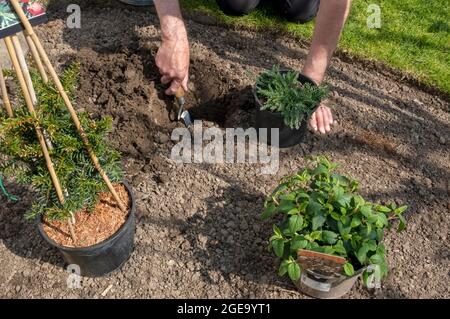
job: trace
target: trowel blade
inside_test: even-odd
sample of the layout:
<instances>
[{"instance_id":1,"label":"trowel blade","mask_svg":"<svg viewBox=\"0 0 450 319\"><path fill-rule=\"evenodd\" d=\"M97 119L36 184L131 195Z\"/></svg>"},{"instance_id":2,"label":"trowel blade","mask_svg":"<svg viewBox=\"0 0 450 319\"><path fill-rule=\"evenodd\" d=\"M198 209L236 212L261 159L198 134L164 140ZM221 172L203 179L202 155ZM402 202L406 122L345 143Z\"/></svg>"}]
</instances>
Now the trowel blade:
<instances>
[{"instance_id":1,"label":"trowel blade","mask_svg":"<svg viewBox=\"0 0 450 319\"><path fill-rule=\"evenodd\" d=\"M183 111L181 115L181 119L182 119L184 123L187 127L193 124L192 119L189 112L185 110L186 111Z\"/></svg>"}]
</instances>

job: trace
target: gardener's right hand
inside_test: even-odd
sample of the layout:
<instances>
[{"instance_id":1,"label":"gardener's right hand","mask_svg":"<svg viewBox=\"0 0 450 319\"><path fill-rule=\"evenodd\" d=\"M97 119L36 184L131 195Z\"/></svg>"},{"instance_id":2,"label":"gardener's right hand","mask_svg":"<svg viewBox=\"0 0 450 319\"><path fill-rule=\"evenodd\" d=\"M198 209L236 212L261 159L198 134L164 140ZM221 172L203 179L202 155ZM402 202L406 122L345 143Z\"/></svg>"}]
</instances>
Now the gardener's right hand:
<instances>
[{"instance_id":1,"label":"gardener's right hand","mask_svg":"<svg viewBox=\"0 0 450 319\"><path fill-rule=\"evenodd\" d=\"M190 58L189 43L186 34L177 34L175 39L163 39L161 47L160 47L156 57L156 64L162 76L161 81L164 84L170 84L169 88L166 90L166 94L170 95L174 95L181 86L187 93L188 89L189 69Z\"/></svg>"}]
</instances>

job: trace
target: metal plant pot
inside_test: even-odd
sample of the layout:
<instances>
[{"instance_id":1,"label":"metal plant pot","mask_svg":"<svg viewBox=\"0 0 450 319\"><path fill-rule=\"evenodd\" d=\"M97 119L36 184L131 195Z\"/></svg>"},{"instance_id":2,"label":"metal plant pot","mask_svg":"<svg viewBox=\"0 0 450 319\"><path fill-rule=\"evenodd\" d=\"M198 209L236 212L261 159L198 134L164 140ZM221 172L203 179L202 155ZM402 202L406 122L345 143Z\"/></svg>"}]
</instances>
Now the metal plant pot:
<instances>
[{"instance_id":1,"label":"metal plant pot","mask_svg":"<svg viewBox=\"0 0 450 319\"><path fill-rule=\"evenodd\" d=\"M350 277L342 276L334 276L326 275L318 271L314 271L309 269L303 272L300 279L294 283L300 291L310 296L321 299L334 299L339 298L350 292L357 280L367 268L365 267L356 272L354 276Z\"/></svg>"}]
</instances>

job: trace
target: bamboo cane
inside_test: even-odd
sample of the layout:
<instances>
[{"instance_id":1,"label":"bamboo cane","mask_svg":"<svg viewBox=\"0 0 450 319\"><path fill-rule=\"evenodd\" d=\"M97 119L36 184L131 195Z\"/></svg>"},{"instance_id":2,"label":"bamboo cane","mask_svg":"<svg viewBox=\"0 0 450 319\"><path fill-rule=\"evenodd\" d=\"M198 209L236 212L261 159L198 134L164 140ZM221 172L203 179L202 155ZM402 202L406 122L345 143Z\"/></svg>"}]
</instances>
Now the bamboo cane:
<instances>
[{"instance_id":1,"label":"bamboo cane","mask_svg":"<svg viewBox=\"0 0 450 319\"><path fill-rule=\"evenodd\" d=\"M94 153L90 145L90 143L68 96L64 89L60 80L39 39L35 33L30 23L24 13L17 0L9 0L13 6L16 13L20 19L27 33L32 39L47 69L67 107L77 130L94 165L112 194L119 207L124 213L128 210L121 200L114 188L109 178L102 168L97 157Z\"/></svg>"},{"instance_id":2,"label":"bamboo cane","mask_svg":"<svg viewBox=\"0 0 450 319\"><path fill-rule=\"evenodd\" d=\"M33 85L30 73L28 66L26 62L25 56L18 38L17 35L12 35L11 38L19 63L20 67L26 83L28 91L30 95L33 106L35 106L37 102L37 99L35 91Z\"/></svg>"},{"instance_id":3,"label":"bamboo cane","mask_svg":"<svg viewBox=\"0 0 450 319\"><path fill-rule=\"evenodd\" d=\"M22 47L18 37L15 35L11 37L16 54L19 61L20 67L26 81L27 87L34 107L37 107L37 98L36 94L31 77L30 73ZM54 147L50 139L48 132L44 128L42 131L48 150L52 151ZM68 193L66 189L64 189L64 198L68 197ZM74 224L74 220L73 213L71 213L71 217L70 221Z\"/></svg>"},{"instance_id":4,"label":"bamboo cane","mask_svg":"<svg viewBox=\"0 0 450 319\"><path fill-rule=\"evenodd\" d=\"M36 107L37 102L37 98L30 73L22 47L18 37L15 35L11 37L15 51L19 61L21 69L25 79L27 86L33 105ZM42 132L44 136L48 149L50 150L54 149L48 133L44 129Z\"/></svg>"},{"instance_id":5,"label":"bamboo cane","mask_svg":"<svg viewBox=\"0 0 450 319\"><path fill-rule=\"evenodd\" d=\"M36 119L36 114L32 100L17 56L11 37L6 37L4 40L12 63L14 67L20 86L24 96L25 102L29 112L34 119ZM39 126L35 122L35 131L45 159L47 167L51 177L53 185L54 185L59 202L63 205L65 202L65 200L61 186L53 165L43 134ZM76 237L72 226L69 222L69 227L71 234L73 240L76 241Z\"/></svg>"},{"instance_id":6,"label":"bamboo cane","mask_svg":"<svg viewBox=\"0 0 450 319\"><path fill-rule=\"evenodd\" d=\"M0 88L2 96L3 103L5 107L8 117L10 117L10 118L14 116L10 101L8 95L5 79L3 75L3 69L1 65L0 66Z\"/></svg>"},{"instance_id":7,"label":"bamboo cane","mask_svg":"<svg viewBox=\"0 0 450 319\"><path fill-rule=\"evenodd\" d=\"M16 54L12 40L10 37L6 37L4 40L12 63L14 67L21 89L22 89L26 105L30 114L36 119L36 114L32 100L21 68L20 69L20 64ZM64 203L64 198L60 184L55 172L54 167L48 152L47 146L40 128L35 124L35 128L37 136L43 152L47 165L49 171L54 185L57 193L58 198L61 203Z\"/></svg>"},{"instance_id":8,"label":"bamboo cane","mask_svg":"<svg viewBox=\"0 0 450 319\"><path fill-rule=\"evenodd\" d=\"M30 35L25 31L24 33L27 43L37 67L40 74L44 82L44 83L48 83L48 77L43 64L36 47Z\"/></svg>"}]
</instances>

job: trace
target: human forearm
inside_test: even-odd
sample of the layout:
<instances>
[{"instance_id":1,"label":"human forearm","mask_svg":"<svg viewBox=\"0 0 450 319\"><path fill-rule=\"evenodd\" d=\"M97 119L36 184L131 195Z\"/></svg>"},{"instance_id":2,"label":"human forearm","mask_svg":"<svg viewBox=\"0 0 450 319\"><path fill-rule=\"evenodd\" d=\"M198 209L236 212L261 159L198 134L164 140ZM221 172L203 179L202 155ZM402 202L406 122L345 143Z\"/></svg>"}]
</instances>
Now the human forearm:
<instances>
[{"instance_id":1,"label":"human forearm","mask_svg":"<svg viewBox=\"0 0 450 319\"><path fill-rule=\"evenodd\" d=\"M182 18L179 2L178 0L154 0L160 21L161 27L162 43L155 58L156 64L162 76L161 83L170 85L166 92L168 94L173 95L179 90L180 86L186 91L188 90L189 66L190 60L189 45L186 28Z\"/></svg>"},{"instance_id":2,"label":"human forearm","mask_svg":"<svg viewBox=\"0 0 450 319\"><path fill-rule=\"evenodd\" d=\"M187 39L187 34L184 22L183 21L180 6L178 0L154 0L157 12L160 20L162 40L165 41L176 41L180 39Z\"/></svg>"},{"instance_id":3,"label":"human forearm","mask_svg":"<svg viewBox=\"0 0 450 319\"><path fill-rule=\"evenodd\" d=\"M324 77L329 62L336 47L346 20L350 10L351 4L351 0L322 0L318 14L310 51L303 70L303 73L311 78L317 83L321 83Z\"/></svg>"}]
</instances>

